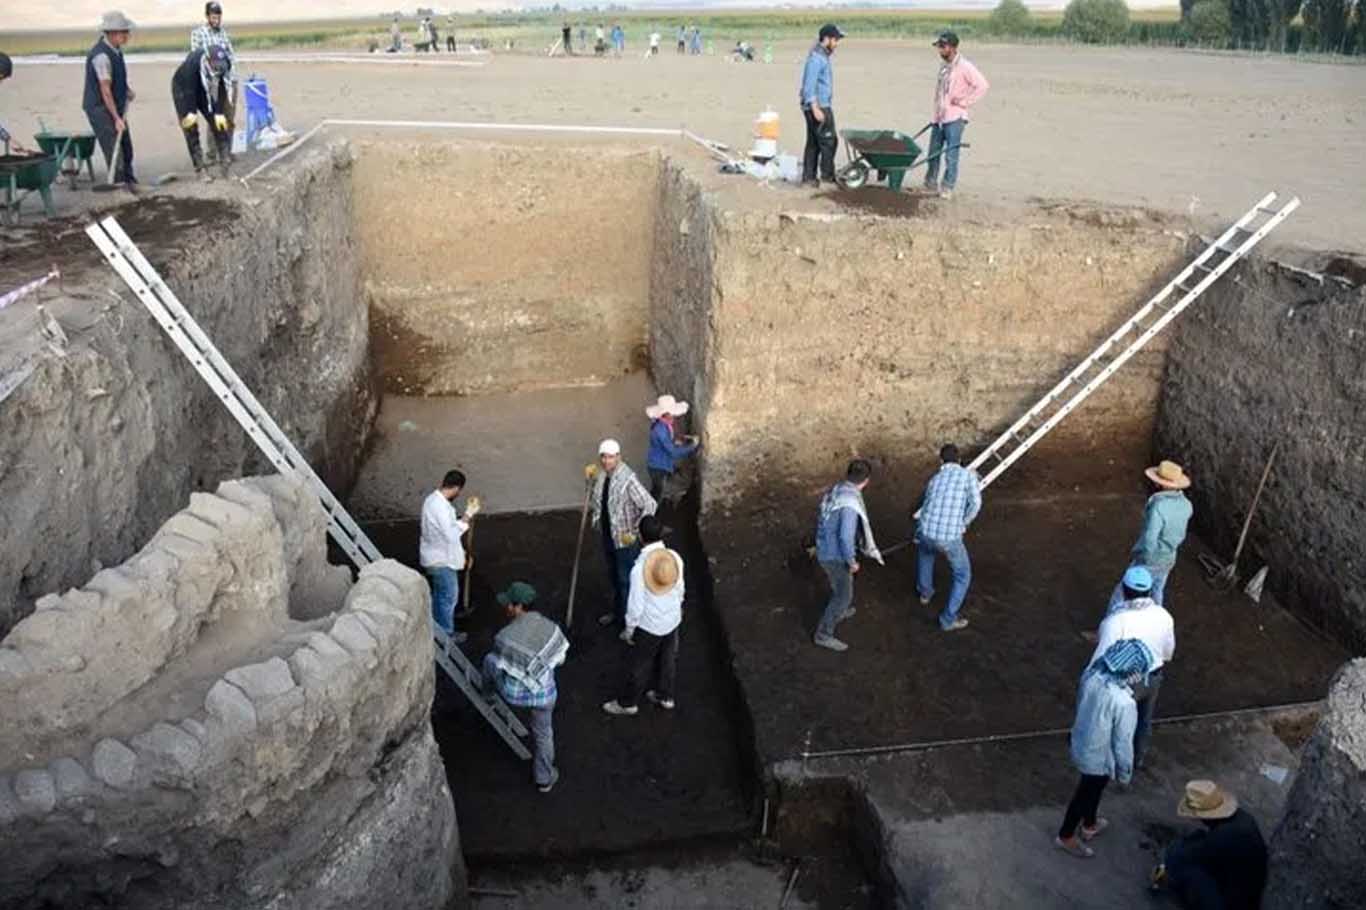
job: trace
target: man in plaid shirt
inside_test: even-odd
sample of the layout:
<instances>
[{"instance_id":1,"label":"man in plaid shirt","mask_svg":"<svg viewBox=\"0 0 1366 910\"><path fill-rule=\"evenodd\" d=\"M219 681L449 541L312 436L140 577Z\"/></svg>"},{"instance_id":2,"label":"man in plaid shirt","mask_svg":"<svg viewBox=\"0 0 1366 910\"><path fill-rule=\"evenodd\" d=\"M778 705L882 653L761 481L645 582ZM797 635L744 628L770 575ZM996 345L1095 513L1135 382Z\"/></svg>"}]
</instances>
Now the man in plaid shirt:
<instances>
[{"instance_id":1,"label":"man in plaid shirt","mask_svg":"<svg viewBox=\"0 0 1366 910\"><path fill-rule=\"evenodd\" d=\"M222 25L222 6L215 0L210 0L205 6L206 24L193 30L190 39L190 52L220 45L227 51L229 66L223 78L227 89L227 101L222 112L230 124L235 124L235 107L237 99L237 75L235 65L235 54L230 37ZM208 160L212 161L217 147L209 125Z\"/></svg>"},{"instance_id":2,"label":"man in plaid shirt","mask_svg":"<svg viewBox=\"0 0 1366 910\"><path fill-rule=\"evenodd\" d=\"M928 606L933 595L933 573L936 556L943 555L950 565L953 580L947 604L938 619L943 631L955 631L966 627L969 621L958 616L971 580L970 560L962 536L981 508L980 482L976 473L962 466L958 447L947 443L940 451L941 467L927 484L920 506L917 529L918 572L917 585L920 603Z\"/></svg>"}]
</instances>

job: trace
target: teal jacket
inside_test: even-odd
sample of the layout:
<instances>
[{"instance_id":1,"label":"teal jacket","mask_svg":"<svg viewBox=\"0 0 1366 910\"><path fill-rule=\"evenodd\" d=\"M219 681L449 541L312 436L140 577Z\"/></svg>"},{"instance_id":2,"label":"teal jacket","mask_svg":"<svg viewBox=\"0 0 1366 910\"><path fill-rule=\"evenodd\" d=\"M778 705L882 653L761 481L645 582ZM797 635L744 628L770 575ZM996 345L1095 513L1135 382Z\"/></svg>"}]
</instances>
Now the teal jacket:
<instances>
[{"instance_id":1,"label":"teal jacket","mask_svg":"<svg viewBox=\"0 0 1366 910\"><path fill-rule=\"evenodd\" d=\"M1181 491L1167 490L1152 495L1147 501L1141 533L1132 551L1133 563L1146 566L1170 566L1175 563L1178 549L1185 539L1188 524L1193 512L1192 504Z\"/></svg>"}]
</instances>

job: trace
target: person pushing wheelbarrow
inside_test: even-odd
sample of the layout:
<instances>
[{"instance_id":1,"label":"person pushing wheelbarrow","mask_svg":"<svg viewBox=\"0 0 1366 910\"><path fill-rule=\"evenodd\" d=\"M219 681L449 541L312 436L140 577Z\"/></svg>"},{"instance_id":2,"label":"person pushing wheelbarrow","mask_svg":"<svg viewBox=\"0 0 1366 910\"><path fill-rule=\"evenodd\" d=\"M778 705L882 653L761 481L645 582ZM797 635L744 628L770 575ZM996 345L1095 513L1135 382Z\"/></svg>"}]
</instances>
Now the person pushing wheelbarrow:
<instances>
[{"instance_id":1,"label":"person pushing wheelbarrow","mask_svg":"<svg viewBox=\"0 0 1366 910\"><path fill-rule=\"evenodd\" d=\"M195 172L207 183L214 179L205 166L198 128L200 117L206 122L216 147L221 177L229 176L232 128L228 115L228 82L225 77L230 67L230 58L224 46L216 45L191 51L173 75L171 85L173 101Z\"/></svg>"}]
</instances>

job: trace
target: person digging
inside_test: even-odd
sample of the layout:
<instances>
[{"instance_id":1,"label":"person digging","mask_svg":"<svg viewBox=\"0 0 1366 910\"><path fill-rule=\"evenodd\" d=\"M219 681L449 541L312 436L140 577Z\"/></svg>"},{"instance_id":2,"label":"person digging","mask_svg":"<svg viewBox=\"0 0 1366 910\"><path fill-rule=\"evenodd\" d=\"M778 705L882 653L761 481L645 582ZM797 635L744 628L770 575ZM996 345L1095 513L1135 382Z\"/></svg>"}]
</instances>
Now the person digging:
<instances>
[{"instance_id":1,"label":"person digging","mask_svg":"<svg viewBox=\"0 0 1366 910\"><path fill-rule=\"evenodd\" d=\"M641 695L661 708L671 710L675 707L674 688L685 585L683 557L663 544L664 527L656 515L642 517L639 527L640 538L644 545L632 569L624 629L619 637L631 647L627 662L628 672L622 696L602 704L603 711L611 715L636 715ZM646 688L652 677L654 688Z\"/></svg>"},{"instance_id":2,"label":"person digging","mask_svg":"<svg viewBox=\"0 0 1366 910\"><path fill-rule=\"evenodd\" d=\"M209 127L216 147L221 176L228 177L230 169L231 123L227 115L229 86L226 77L231 64L227 51L220 44L190 52L173 75L171 85L172 97L195 172L207 183L214 178L207 170L202 152L198 127L201 117Z\"/></svg>"}]
</instances>

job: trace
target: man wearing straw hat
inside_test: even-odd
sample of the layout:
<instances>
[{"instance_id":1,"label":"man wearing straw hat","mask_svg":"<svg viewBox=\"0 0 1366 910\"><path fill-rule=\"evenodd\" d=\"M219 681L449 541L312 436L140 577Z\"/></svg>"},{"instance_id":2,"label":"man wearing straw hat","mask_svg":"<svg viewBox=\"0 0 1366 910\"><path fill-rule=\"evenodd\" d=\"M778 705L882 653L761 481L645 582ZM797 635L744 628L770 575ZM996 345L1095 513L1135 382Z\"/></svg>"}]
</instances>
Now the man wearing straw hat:
<instances>
[{"instance_id":1,"label":"man wearing straw hat","mask_svg":"<svg viewBox=\"0 0 1366 910\"><path fill-rule=\"evenodd\" d=\"M641 550L637 532L641 519L656 512L657 504L621 456L621 447L616 439L602 440L599 447L599 464L592 472L592 525L600 530L608 573L614 595L614 610L601 615L598 620L600 625L609 625L614 621L623 622L626 612L630 573Z\"/></svg>"},{"instance_id":2,"label":"man wearing straw hat","mask_svg":"<svg viewBox=\"0 0 1366 910\"><path fill-rule=\"evenodd\" d=\"M1148 570L1153 580L1149 597L1159 605L1165 605L1165 587L1168 577L1176 562L1178 550L1185 538L1193 507L1183 491L1191 486L1191 480L1179 464L1165 460L1144 470L1145 475L1156 490L1147 500L1142 528L1131 554L1131 565L1140 565ZM1123 601L1122 584L1116 584L1107 609L1113 612Z\"/></svg>"},{"instance_id":3,"label":"man wearing straw hat","mask_svg":"<svg viewBox=\"0 0 1366 910\"><path fill-rule=\"evenodd\" d=\"M1227 908L1231 910L1254 910L1260 906L1267 875L1267 847L1256 820L1239 805L1235 797L1211 780L1193 780L1187 783L1176 813L1181 817L1201 820L1204 828L1185 835L1167 847L1163 863L1153 870L1150 881L1154 889L1168 889L1184 908Z\"/></svg>"},{"instance_id":4,"label":"man wearing straw hat","mask_svg":"<svg viewBox=\"0 0 1366 910\"><path fill-rule=\"evenodd\" d=\"M637 714L641 695L664 710L675 708L674 685L685 587L683 557L663 544L663 525L656 516L650 515L641 520L639 530L644 546L631 571L629 594L622 640L631 645L625 689L621 696L603 704L605 713L618 716ZM653 676L654 688L646 688Z\"/></svg>"},{"instance_id":5,"label":"man wearing straw hat","mask_svg":"<svg viewBox=\"0 0 1366 910\"><path fill-rule=\"evenodd\" d=\"M649 447L647 455L647 468L650 479L650 493L655 500L659 501L676 469L679 462L693 454L698 448L697 437L685 436L680 439L676 431L676 420L689 412L689 404L685 401L677 401L672 395L660 395L655 404L645 408L646 415L651 421Z\"/></svg>"},{"instance_id":6,"label":"man wearing straw hat","mask_svg":"<svg viewBox=\"0 0 1366 910\"><path fill-rule=\"evenodd\" d=\"M129 191L136 191L137 182L133 169L133 151L131 137L125 119L128 105L136 96L129 84L123 48L128 43L134 23L120 11L111 11L103 16L100 25L102 36L86 55L85 78L82 106L103 153L107 164L118 158L114 182L123 184Z\"/></svg>"}]
</instances>

